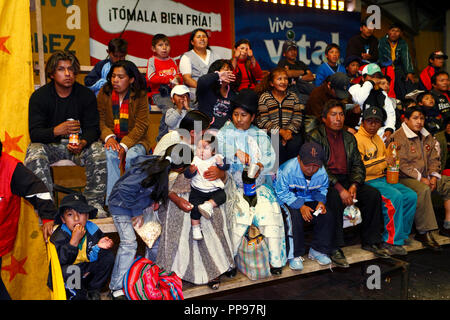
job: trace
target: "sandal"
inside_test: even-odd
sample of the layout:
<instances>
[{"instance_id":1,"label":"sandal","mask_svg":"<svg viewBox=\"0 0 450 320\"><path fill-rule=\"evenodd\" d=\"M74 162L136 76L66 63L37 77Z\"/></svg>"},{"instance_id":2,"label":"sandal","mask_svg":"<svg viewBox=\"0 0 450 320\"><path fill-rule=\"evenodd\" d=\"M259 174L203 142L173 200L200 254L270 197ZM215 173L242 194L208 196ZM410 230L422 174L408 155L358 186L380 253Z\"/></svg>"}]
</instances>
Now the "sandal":
<instances>
[{"instance_id":1,"label":"sandal","mask_svg":"<svg viewBox=\"0 0 450 320\"><path fill-rule=\"evenodd\" d=\"M219 288L220 284L220 277L218 277L214 279L209 282L208 281L208 285L211 289L216 290Z\"/></svg>"}]
</instances>

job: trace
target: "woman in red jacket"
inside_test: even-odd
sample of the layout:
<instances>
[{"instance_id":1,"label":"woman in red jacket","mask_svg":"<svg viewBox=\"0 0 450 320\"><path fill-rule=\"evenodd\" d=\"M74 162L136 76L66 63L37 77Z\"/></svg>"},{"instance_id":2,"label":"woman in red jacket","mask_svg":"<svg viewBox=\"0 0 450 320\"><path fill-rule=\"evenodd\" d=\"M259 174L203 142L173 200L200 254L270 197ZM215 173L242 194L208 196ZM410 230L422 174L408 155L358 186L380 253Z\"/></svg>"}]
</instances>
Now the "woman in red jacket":
<instances>
[{"instance_id":1,"label":"woman in red jacket","mask_svg":"<svg viewBox=\"0 0 450 320\"><path fill-rule=\"evenodd\" d=\"M260 82L263 76L263 73L260 67L253 54L249 40L243 39L237 42L234 47L234 55L232 59L232 63L236 77L236 82L239 83L238 91L239 91L245 88L254 89L256 85Z\"/></svg>"}]
</instances>

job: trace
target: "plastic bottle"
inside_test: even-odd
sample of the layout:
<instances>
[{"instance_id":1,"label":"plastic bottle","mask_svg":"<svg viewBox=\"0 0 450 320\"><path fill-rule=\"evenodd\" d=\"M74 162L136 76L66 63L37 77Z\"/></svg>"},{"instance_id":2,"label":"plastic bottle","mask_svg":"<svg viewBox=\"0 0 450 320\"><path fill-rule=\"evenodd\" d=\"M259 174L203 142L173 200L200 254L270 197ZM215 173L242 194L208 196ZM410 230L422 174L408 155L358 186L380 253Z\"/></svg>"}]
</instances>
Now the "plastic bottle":
<instances>
[{"instance_id":1,"label":"plastic bottle","mask_svg":"<svg viewBox=\"0 0 450 320\"><path fill-rule=\"evenodd\" d=\"M244 188L244 192L243 196L245 200L249 203L250 207L252 207L256 206L257 199L256 192L256 187L255 183L256 179L248 177L248 168L244 168L243 172L242 173L242 179Z\"/></svg>"},{"instance_id":2,"label":"plastic bottle","mask_svg":"<svg viewBox=\"0 0 450 320\"><path fill-rule=\"evenodd\" d=\"M393 157L394 165L390 165L388 164L386 177L386 181L391 184L395 184L398 183L399 179L399 161L396 149L396 145L393 145L392 148L391 156Z\"/></svg>"}]
</instances>

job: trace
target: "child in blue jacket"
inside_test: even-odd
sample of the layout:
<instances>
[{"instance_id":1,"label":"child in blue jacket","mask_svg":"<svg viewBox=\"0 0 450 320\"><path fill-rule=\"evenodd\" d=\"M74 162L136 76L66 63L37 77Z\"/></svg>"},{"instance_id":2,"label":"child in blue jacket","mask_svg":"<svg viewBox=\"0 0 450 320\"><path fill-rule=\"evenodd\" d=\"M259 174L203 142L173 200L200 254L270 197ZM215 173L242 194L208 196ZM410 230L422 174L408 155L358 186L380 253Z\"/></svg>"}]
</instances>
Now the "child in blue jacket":
<instances>
[{"instance_id":1,"label":"child in blue jacket","mask_svg":"<svg viewBox=\"0 0 450 320\"><path fill-rule=\"evenodd\" d=\"M55 220L55 224L59 225L50 237L50 241L54 244L58 257L66 289L66 296L68 300L100 300L100 290L106 283L111 273L114 262L114 254L111 249L113 245L113 241L110 238L106 237L96 224L87 219L94 219L97 213L97 209L89 205L83 195L78 193L66 195L62 200ZM51 289L53 285L51 275L49 272L48 285Z\"/></svg>"},{"instance_id":2,"label":"child in blue jacket","mask_svg":"<svg viewBox=\"0 0 450 320\"><path fill-rule=\"evenodd\" d=\"M137 247L137 243L135 233L133 226L142 226L143 222L143 211L148 207L152 206L154 211L158 210L160 204L163 205L167 202L169 192L168 188L169 182L168 176L170 171L183 172L191 163L193 156L189 145L183 144L176 144L169 147L163 156L147 155L139 156L132 160L131 166L119 180L115 184L110 195L108 205L116 228L120 238L120 242L115 261L110 283L111 294L113 299L126 299L123 290L123 277L131 266L135 258Z\"/></svg>"},{"instance_id":3,"label":"child in blue jacket","mask_svg":"<svg viewBox=\"0 0 450 320\"><path fill-rule=\"evenodd\" d=\"M308 256L311 260L315 260L321 265L326 265L332 263L328 256L331 252L331 245L334 227L334 221L333 213L328 211L326 207L326 202L327 192L329 184L327 172L323 166L324 154L322 147L318 144L314 142L309 142L302 145L299 152L298 156L287 161L278 169L277 177L274 183L274 187L279 201L286 205L290 212L291 222L293 237L293 254L289 255L294 257L289 260L290 269L299 270L303 269L302 257L305 253L304 236L303 226L305 221L314 223L314 236Z\"/></svg>"},{"instance_id":4,"label":"child in blue jacket","mask_svg":"<svg viewBox=\"0 0 450 320\"><path fill-rule=\"evenodd\" d=\"M336 44L332 43L326 46L325 52L325 56L327 61L322 63L319 67L316 72L315 85L317 87L321 85L325 80L329 76L337 72L347 73L345 66L339 63L340 59L340 47Z\"/></svg>"}]
</instances>

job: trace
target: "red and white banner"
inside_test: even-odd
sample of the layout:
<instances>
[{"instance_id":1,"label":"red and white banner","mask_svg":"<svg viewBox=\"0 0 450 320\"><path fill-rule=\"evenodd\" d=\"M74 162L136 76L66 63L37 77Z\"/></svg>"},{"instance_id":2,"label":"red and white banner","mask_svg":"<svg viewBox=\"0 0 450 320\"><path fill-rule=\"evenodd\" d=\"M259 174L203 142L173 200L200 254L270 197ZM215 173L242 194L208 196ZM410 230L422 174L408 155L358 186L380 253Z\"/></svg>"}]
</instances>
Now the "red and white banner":
<instances>
[{"instance_id":1,"label":"red and white banner","mask_svg":"<svg viewBox=\"0 0 450 320\"><path fill-rule=\"evenodd\" d=\"M197 28L202 28L207 30L210 37L209 46L218 54L224 58L230 58L232 42L231 1L178 0L91 0L89 4L90 48L91 66L107 57L107 44L112 39L120 36L128 42L128 54L127 59L133 61L138 67L146 67L147 59L153 55L151 48L151 38L158 33L163 33L169 37L171 45L171 57L177 59L188 50L190 32Z\"/></svg>"}]
</instances>

